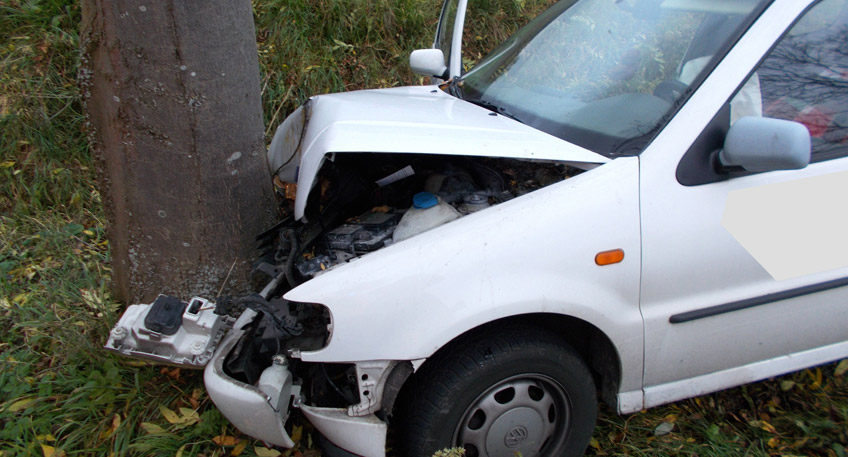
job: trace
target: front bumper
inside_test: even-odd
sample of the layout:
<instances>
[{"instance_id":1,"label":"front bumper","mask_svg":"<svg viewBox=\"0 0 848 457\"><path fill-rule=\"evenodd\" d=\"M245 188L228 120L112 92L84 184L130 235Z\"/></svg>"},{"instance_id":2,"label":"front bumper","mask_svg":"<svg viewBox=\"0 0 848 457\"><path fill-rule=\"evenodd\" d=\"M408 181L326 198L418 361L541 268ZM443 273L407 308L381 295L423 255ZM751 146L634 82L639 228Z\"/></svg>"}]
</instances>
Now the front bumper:
<instances>
[{"instance_id":1,"label":"front bumper","mask_svg":"<svg viewBox=\"0 0 848 457\"><path fill-rule=\"evenodd\" d=\"M289 405L299 408L320 433L336 445L352 453L367 457L384 457L387 425L373 414L356 417L349 416L347 408L321 408L301 404L300 388L292 383L293 376L284 365L273 365L263 373L257 386L246 384L229 377L222 368L226 357L244 335L246 326L250 323L255 315L254 311L246 310L236 322L230 332L223 340L205 369L204 382L211 399L225 417L242 432L268 443L291 449L295 444L283 427L289 415Z\"/></svg>"},{"instance_id":2,"label":"front bumper","mask_svg":"<svg viewBox=\"0 0 848 457\"><path fill-rule=\"evenodd\" d=\"M255 312L247 309L235 324L231 332L227 335L206 367L204 374L204 383L211 399L225 417L243 432L271 444L292 448L294 444L283 427L288 416L288 404L284 403L282 408L276 409L271 403L273 396L254 386L240 382L227 376L223 369L223 363L229 353L244 334L244 328L255 317ZM293 385L289 381L286 385L281 385L277 398L289 399Z\"/></svg>"}]
</instances>

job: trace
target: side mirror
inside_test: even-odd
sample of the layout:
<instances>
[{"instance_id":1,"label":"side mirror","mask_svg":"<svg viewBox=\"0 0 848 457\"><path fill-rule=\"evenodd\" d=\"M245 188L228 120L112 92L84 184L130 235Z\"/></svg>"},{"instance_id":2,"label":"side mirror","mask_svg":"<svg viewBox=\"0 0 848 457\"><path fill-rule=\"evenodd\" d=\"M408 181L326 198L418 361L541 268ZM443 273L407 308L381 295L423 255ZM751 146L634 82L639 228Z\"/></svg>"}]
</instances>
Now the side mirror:
<instances>
[{"instance_id":1,"label":"side mirror","mask_svg":"<svg viewBox=\"0 0 848 457\"><path fill-rule=\"evenodd\" d=\"M740 167L747 171L760 172L806 168L810 161L811 149L811 137L806 127L798 122L762 117L747 116L740 119L732 125L725 139L723 150L719 154L719 163L725 167Z\"/></svg>"},{"instance_id":2,"label":"side mirror","mask_svg":"<svg viewBox=\"0 0 848 457\"><path fill-rule=\"evenodd\" d=\"M413 51L410 55L409 60L410 67L414 72L421 75L445 79L447 68L445 64L445 59L444 54L441 49L421 49Z\"/></svg>"}]
</instances>

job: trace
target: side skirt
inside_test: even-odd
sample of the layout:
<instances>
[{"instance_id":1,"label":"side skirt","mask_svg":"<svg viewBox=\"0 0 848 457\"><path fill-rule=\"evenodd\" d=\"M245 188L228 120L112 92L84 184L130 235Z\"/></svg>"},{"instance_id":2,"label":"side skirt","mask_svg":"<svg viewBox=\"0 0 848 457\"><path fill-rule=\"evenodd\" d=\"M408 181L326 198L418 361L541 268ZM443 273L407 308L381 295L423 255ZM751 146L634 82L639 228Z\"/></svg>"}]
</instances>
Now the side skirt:
<instances>
[{"instance_id":1,"label":"side skirt","mask_svg":"<svg viewBox=\"0 0 848 457\"><path fill-rule=\"evenodd\" d=\"M644 405L638 401L638 391L618 393L618 409L620 414L629 414L643 409L698 396L784 374L848 357L848 341L797 353L785 355L739 367L672 382L644 388Z\"/></svg>"}]
</instances>

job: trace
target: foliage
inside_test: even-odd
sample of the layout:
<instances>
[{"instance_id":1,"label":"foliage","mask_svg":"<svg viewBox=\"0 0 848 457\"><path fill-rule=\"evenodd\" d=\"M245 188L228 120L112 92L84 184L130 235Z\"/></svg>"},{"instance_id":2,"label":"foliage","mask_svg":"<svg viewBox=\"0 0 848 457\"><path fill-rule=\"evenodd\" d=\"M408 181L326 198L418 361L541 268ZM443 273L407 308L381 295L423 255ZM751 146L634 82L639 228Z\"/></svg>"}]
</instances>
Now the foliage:
<instances>
[{"instance_id":1,"label":"foliage","mask_svg":"<svg viewBox=\"0 0 848 457\"><path fill-rule=\"evenodd\" d=\"M314 456L313 431L307 423L291 425L298 449L280 453L240 434L218 412L205 395L200 373L151 366L106 354L100 347L122 308L109 295L110 267L105 217L95 181L96 164L87 148L81 104L76 85L79 7L75 0L4 0L0 5L0 285L0 457L94 455ZM848 361L623 417L605 411L588 454L593 455L803 455L844 456L848 440ZM430 44L439 9L437 0L253 0L263 75L263 100L269 132L310 94L370 87L385 87L422 82L406 68L407 53ZM479 7L470 18L475 27L466 35L468 63L478 59L545 3L531 0L479 0Z\"/></svg>"}]
</instances>

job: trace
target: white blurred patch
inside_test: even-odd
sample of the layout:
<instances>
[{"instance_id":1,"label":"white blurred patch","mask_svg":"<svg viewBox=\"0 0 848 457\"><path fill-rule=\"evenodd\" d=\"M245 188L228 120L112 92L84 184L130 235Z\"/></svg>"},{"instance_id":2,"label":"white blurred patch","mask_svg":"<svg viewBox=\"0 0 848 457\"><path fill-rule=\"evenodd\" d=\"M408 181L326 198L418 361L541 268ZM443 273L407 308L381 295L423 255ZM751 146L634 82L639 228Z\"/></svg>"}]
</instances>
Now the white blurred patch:
<instances>
[{"instance_id":1,"label":"white blurred patch","mask_svg":"<svg viewBox=\"0 0 848 457\"><path fill-rule=\"evenodd\" d=\"M721 225L778 281L846 267L848 261L848 171L821 176L733 191L729 192Z\"/></svg>"}]
</instances>

